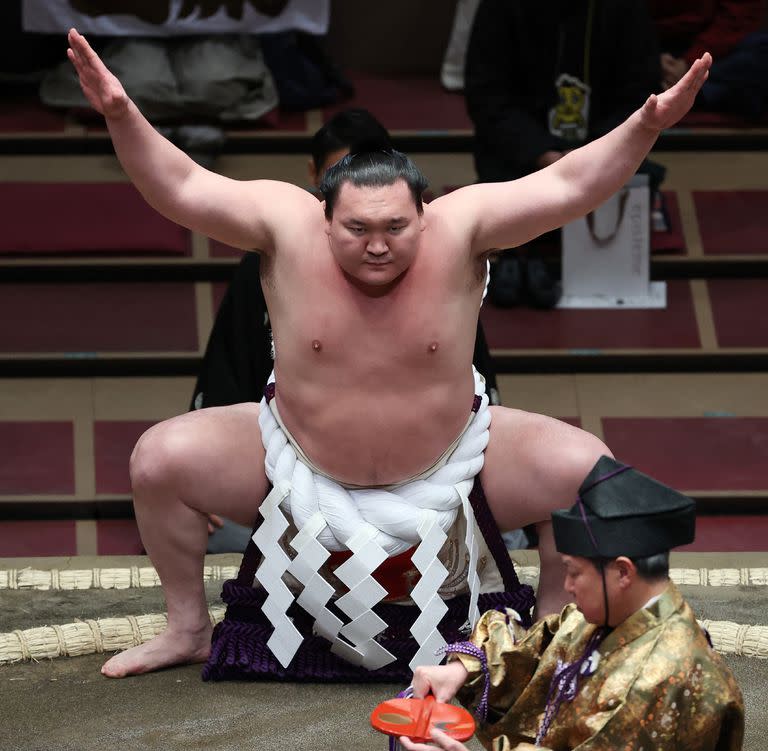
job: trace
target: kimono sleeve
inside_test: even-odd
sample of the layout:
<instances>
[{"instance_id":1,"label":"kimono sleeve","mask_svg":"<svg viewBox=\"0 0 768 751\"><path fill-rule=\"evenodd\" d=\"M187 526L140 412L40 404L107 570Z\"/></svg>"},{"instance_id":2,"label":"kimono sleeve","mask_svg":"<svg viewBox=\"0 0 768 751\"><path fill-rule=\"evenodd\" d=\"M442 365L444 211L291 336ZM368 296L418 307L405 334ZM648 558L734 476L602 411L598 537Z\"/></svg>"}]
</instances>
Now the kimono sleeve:
<instances>
[{"instance_id":1,"label":"kimono sleeve","mask_svg":"<svg viewBox=\"0 0 768 751\"><path fill-rule=\"evenodd\" d=\"M552 615L537 622L527 631L508 615L495 611L488 611L478 621L470 641L485 652L489 674L489 711L503 713L513 705L536 671L541 658L559 627L563 616ZM456 697L467 707L476 708L481 699L485 685L485 677L478 659L459 653L455 658L461 660L469 674L467 681Z\"/></svg>"}]
</instances>

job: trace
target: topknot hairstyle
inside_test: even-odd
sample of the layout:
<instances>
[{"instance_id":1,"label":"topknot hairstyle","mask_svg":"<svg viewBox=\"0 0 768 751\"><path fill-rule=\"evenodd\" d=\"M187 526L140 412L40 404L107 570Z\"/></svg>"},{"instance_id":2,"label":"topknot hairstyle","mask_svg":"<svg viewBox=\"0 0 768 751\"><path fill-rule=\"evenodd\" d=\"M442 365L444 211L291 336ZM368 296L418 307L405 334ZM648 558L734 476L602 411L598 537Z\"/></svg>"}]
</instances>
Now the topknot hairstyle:
<instances>
[{"instance_id":1,"label":"topknot hairstyle","mask_svg":"<svg viewBox=\"0 0 768 751\"><path fill-rule=\"evenodd\" d=\"M331 219L340 188L346 181L358 187L378 187L391 185L403 179L408 186L419 214L423 213L422 194L429 184L423 174L408 156L391 148L379 149L371 149L371 143L363 141L353 145L349 154L328 169L322 179L320 188L325 200L325 216Z\"/></svg>"}]
</instances>

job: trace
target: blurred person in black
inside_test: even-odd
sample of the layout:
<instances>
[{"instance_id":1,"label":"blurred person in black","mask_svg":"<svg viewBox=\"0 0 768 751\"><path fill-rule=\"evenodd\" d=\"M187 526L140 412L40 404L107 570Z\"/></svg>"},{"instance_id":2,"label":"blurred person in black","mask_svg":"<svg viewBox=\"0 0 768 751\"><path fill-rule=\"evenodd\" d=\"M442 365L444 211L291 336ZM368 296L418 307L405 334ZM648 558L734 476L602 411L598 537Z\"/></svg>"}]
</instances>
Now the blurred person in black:
<instances>
[{"instance_id":1,"label":"blurred person in black","mask_svg":"<svg viewBox=\"0 0 768 751\"><path fill-rule=\"evenodd\" d=\"M502 0L482 0L475 19L466 59L465 88L467 108L475 126L475 165L480 183L513 180L552 164L569 151L606 134L642 104L652 92L658 90L661 77L658 44L645 0L522 0L512 3ZM536 307L553 307L559 299L559 285L553 280L536 249L538 242L529 244L525 265L518 251L503 253L493 268L489 295L496 305L508 306L525 301ZM663 175L663 169L651 167L651 186L656 188Z\"/></svg>"}]
</instances>

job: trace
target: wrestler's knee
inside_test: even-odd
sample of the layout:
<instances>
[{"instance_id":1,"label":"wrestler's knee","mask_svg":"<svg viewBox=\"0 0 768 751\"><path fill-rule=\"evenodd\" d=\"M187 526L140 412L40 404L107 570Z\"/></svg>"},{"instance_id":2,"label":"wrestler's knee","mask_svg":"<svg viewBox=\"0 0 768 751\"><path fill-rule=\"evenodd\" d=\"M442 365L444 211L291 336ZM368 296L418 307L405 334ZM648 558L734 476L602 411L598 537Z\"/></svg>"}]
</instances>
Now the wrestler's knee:
<instances>
[{"instance_id":1,"label":"wrestler's knee","mask_svg":"<svg viewBox=\"0 0 768 751\"><path fill-rule=\"evenodd\" d=\"M135 495L141 496L143 491L172 486L189 465L191 454L190 438L188 430L178 423L178 418L155 425L147 430L139 439L130 457L129 468L131 483Z\"/></svg>"},{"instance_id":2,"label":"wrestler's knee","mask_svg":"<svg viewBox=\"0 0 768 751\"><path fill-rule=\"evenodd\" d=\"M557 464L562 477L569 480L578 487L601 456L607 456L613 458L613 454L604 442L596 436L583 430L578 431L562 452L558 452L558 459Z\"/></svg>"}]
</instances>

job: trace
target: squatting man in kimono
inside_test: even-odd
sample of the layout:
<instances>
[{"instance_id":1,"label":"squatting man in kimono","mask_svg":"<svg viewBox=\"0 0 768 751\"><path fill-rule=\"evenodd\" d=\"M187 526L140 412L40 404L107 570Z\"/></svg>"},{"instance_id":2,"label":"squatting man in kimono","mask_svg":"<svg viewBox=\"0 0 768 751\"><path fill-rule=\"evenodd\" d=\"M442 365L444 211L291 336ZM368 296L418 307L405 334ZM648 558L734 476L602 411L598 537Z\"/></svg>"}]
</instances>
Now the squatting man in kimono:
<instances>
[{"instance_id":1,"label":"squatting man in kimono","mask_svg":"<svg viewBox=\"0 0 768 751\"><path fill-rule=\"evenodd\" d=\"M206 661L211 651L211 629L202 578L209 512L247 525L262 517L256 542L263 558L255 577L266 599L261 610L272 635L258 659L285 670L302 662L295 657L310 635L326 640L336 658L358 666L367 681L392 662L403 663L405 681L414 665L435 661L434 652L445 640L438 627L445 612L443 585L450 585L448 611L464 596L464 620L474 621L480 596L488 592L475 514L468 496L482 487L489 519L503 531L537 523L542 569L537 607L539 615L560 611L564 602L549 513L575 494L583 476L608 449L596 437L552 418L489 405L482 378L470 367L488 257L494 249L515 247L601 206L633 174L658 137L689 110L708 73L712 58L706 53L673 88L649 100L615 130L540 171L512 182L468 186L423 205L424 178L410 159L397 151L357 150L326 171L323 203L298 186L275 180L238 181L203 169L154 130L83 37L71 30L68 53L89 103L104 116L120 163L146 200L164 216L198 233L261 255L261 281L272 323L275 349L274 379L263 402L197 410L155 425L137 441L130 468L136 518L145 548L160 576L167 604L168 629L150 641L113 657L101 668L104 676L121 677L182 663ZM411 623L412 655L401 658L380 642L390 624L377 613L389 593L373 576L381 564L404 554L418 571L411 598L419 613ZM297 628L296 608L310 617L309 631ZM350 558L329 571L329 555L342 552Z\"/></svg>"},{"instance_id":2,"label":"squatting man in kimono","mask_svg":"<svg viewBox=\"0 0 768 751\"><path fill-rule=\"evenodd\" d=\"M679 590L669 579L669 549L694 541L694 501L632 468L603 456L583 482L575 506L552 513L555 541L565 569L565 590L576 600L557 615L546 616L526 632L511 609L486 611L467 642L447 645L448 665L418 667L412 679L416 698L432 692L439 702L456 697L480 717L477 734L486 747L495 751L522 751L537 748L559 751L736 751L741 750L744 724L742 696L732 674L714 649ZM434 737L437 747L457 751L466 747L437 730ZM402 739L400 744L409 751L422 751L434 747Z\"/></svg>"}]
</instances>

